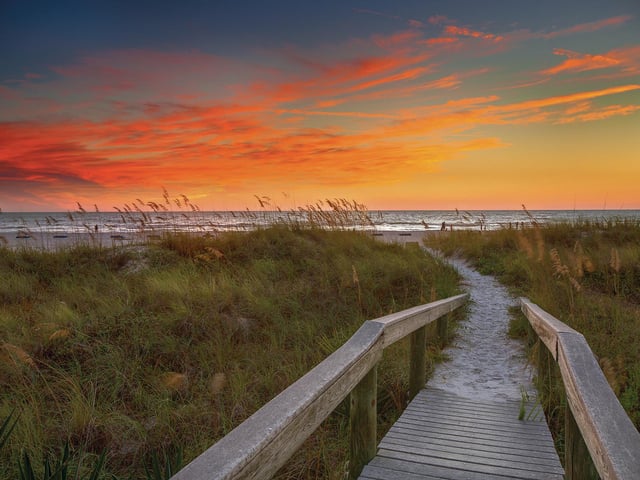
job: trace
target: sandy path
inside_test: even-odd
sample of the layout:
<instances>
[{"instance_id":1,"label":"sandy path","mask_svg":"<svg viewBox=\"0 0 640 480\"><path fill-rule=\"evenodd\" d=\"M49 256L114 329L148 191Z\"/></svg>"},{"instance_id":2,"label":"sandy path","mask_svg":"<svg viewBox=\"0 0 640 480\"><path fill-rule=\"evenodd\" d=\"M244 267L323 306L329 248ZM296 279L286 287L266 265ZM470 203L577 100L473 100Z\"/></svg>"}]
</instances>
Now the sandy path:
<instances>
[{"instance_id":1,"label":"sandy path","mask_svg":"<svg viewBox=\"0 0 640 480\"><path fill-rule=\"evenodd\" d=\"M489 400L506 399L520 399L523 387L531 398L535 397L535 390L532 384L532 371L525 358L524 347L520 341L509 338L507 334L509 319L508 308L516 304L516 300L492 277L483 275L471 268L462 260L448 260L457 269L464 278L466 289L470 294L472 302L468 319L459 324L457 335L452 344L444 350L450 360L437 365L433 376L428 382L430 386L440 388L466 397Z\"/></svg>"}]
</instances>

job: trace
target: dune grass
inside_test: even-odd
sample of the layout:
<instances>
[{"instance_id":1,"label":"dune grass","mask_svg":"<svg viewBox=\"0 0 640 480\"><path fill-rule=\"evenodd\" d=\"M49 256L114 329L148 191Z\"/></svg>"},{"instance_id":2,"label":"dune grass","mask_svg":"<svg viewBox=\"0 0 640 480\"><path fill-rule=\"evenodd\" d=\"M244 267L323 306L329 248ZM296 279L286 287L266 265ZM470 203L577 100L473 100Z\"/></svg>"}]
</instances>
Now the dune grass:
<instances>
[{"instance_id":1,"label":"dune grass","mask_svg":"<svg viewBox=\"0 0 640 480\"><path fill-rule=\"evenodd\" d=\"M532 227L521 230L501 230L490 232L453 232L429 238L429 245L450 254L459 253L468 259L483 273L495 275L518 295L524 295L547 311L583 334L597 357L608 382L637 428L640 428L640 316L640 221L626 220L605 220L541 225L533 222ZM548 418L561 448L564 428L563 408L566 402L558 375L553 383L539 386ZM515 334L526 335L526 319L518 313L511 328ZM553 368L547 365L538 368Z\"/></svg>"},{"instance_id":2,"label":"dune grass","mask_svg":"<svg viewBox=\"0 0 640 480\"><path fill-rule=\"evenodd\" d=\"M68 441L81 475L89 473L102 452L106 452L103 478L144 478L153 456L174 458L181 451L186 464L341 345L365 320L459 293L457 273L420 250L384 244L360 233L296 227L288 225L208 237L171 232L154 244L110 249L82 246L56 251L0 249L0 422L15 409L18 422L0 452L0 478L17 478L17 459L27 452L37 470L41 458L57 456ZM341 478L347 459L347 408L343 404L319 429L278 476L282 478ZM407 399L408 346L402 343L386 351L379 373L379 395L382 429L397 416ZM438 348L431 344L429 362L437 358Z\"/></svg>"}]
</instances>

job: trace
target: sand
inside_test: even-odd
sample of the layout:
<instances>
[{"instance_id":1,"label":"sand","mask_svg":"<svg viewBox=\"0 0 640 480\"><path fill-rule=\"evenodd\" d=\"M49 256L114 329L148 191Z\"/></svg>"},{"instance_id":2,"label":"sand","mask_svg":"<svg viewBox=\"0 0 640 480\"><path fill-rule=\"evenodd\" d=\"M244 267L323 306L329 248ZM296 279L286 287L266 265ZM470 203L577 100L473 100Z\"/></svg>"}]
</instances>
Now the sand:
<instances>
[{"instance_id":1,"label":"sand","mask_svg":"<svg viewBox=\"0 0 640 480\"><path fill-rule=\"evenodd\" d=\"M533 370L526 360L523 342L508 337L509 308L518 302L493 277L480 274L461 260L451 260L452 265L464 276L465 288L470 294L472 302L468 318L459 325L457 335L451 345L443 351L450 360L437 365L429 385L469 398L475 398L481 400L520 400L524 391L531 398L536 398L535 389L532 383Z\"/></svg>"},{"instance_id":2,"label":"sand","mask_svg":"<svg viewBox=\"0 0 640 480\"><path fill-rule=\"evenodd\" d=\"M532 399L536 397L535 388L532 383L533 371L527 360L522 342L508 337L508 325L511 318L507 310L518 302L493 277L480 274L461 259L444 259L455 267L463 277L465 290L470 294L471 302L468 318L459 325L457 333L451 345L443 350L449 361L438 364L428 384L461 396L481 400L521 400L523 392ZM383 241L400 243L421 242L425 235L436 234L440 232L414 232L410 235L394 232L385 232L378 237ZM434 256L439 253L429 250Z\"/></svg>"},{"instance_id":3,"label":"sand","mask_svg":"<svg viewBox=\"0 0 640 480\"><path fill-rule=\"evenodd\" d=\"M4 245L10 248L30 248L37 249L54 250L71 247L77 245L89 245L101 247L108 247L125 245L135 243L142 243L160 238L157 235L136 233L130 234L125 234L102 232L97 233L71 233L67 234L41 233L31 233L27 237L14 233L4 234L0 236L0 246Z\"/></svg>"},{"instance_id":4,"label":"sand","mask_svg":"<svg viewBox=\"0 0 640 480\"><path fill-rule=\"evenodd\" d=\"M124 233L113 232L55 234L48 232L31 233L28 238L19 238L18 232L11 232L0 235L0 246L5 245L11 248L30 248L52 250L60 249L82 244L106 247L119 246L154 241L160 238L159 233L150 232L146 233L142 232ZM374 238L389 242L404 244L413 242L422 244L424 236L441 233L437 231L424 232L420 231L405 232L392 231L379 231L366 233Z\"/></svg>"}]
</instances>

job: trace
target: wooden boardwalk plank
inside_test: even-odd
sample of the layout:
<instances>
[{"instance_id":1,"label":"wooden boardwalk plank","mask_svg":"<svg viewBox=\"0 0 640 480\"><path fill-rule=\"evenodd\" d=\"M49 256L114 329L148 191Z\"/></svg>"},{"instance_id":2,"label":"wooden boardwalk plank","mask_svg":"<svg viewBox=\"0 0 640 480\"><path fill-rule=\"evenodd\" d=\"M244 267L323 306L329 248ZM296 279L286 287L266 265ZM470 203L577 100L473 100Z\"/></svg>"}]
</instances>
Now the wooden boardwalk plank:
<instances>
[{"instance_id":1,"label":"wooden boardwalk plank","mask_svg":"<svg viewBox=\"0 0 640 480\"><path fill-rule=\"evenodd\" d=\"M539 412L531 419L519 421L520 401L477 401L459 396L439 389L427 387L417 395L380 443L376 457L364 469L360 477L364 480L428 480L435 479L458 480L514 479L562 479L564 473L543 415ZM527 412L531 411L533 405L527 405Z\"/></svg>"},{"instance_id":2,"label":"wooden boardwalk plank","mask_svg":"<svg viewBox=\"0 0 640 480\"><path fill-rule=\"evenodd\" d=\"M542 449L534 449L530 448L526 445L511 444L506 448L503 441L490 441L468 437L450 436L434 434L424 435L405 435L401 433L390 432L385 436L385 441L392 444L415 445L426 442L433 443L440 445L448 445L459 446L464 448L497 453L511 453L515 454L524 453L532 458L549 459L557 458L557 454L554 448L550 447Z\"/></svg>"},{"instance_id":3,"label":"wooden boardwalk plank","mask_svg":"<svg viewBox=\"0 0 640 480\"><path fill-rule=\"evenodd\" d=\"M437 444L424 442L411 443L394 441L396 439L388 439L383 446L390 450L405 451L415 453L424 452L425 455L438 455L438 452L449 452L455 455L460 455L487 458L492 458L498 460L511 460L524 463L541 464L547 464L554 459L552 456L531 456L527 450L518 450L501 447L490 449L484 448L480 445L476 445L476 448L470 449L467 443L463 443L445 442L438 440Z\"/></svg>"}]
</instances>

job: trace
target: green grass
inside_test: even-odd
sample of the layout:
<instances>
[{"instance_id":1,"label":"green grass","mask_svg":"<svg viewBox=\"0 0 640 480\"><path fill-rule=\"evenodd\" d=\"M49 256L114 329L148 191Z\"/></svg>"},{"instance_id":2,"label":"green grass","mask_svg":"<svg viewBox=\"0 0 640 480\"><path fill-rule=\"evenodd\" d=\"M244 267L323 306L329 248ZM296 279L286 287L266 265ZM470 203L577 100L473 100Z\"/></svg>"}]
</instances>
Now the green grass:
<instances>
[{"instance_id":1,"label":"green grass","mask_svg":"<svg viewBox=\"0 0 640 480\"><path fill-rule=\"evenodd\" d=\"M0 452L0 478L16 478L19 458L29 455L37 474L44 458L59 458L67 441L73 452L82 452L86 461L74 462L82 475L89 475L96 460L106 451L103 476L145 478L145 470L153 470L153 458L174 458L181 451L186 464L341 345L365 320L459 293L457 273L420 251L381 243L356 232L278 226L244 233L229 233L210 238L176 233L153 245L105 249L80 246L56 252L0 249L0 397L0 421L8 417L15 407L16 425ZM282 478L340 478L347 458L346 405L340 406L278 475ZM390 424L406 402L408 347L404 342L387 350L378 375L382 430ZM437 347L430 346L430 363L439 356Z\"/></svg>"},{"instance_id":2,"label":"green grass","mask_svg":"<svg viewBox=\"0 0 640 480\"><path fill-rule=\"evenodd\" d=\"M454 232L428 238L429 245L450 254L458 253L470 260L483 273L495 275L516 294L525 296L562 321L584 334L598 360L609 383L637 428L640 427L640 280L640 221L611 220L599 222L578 221L573 223L544 225L523 230L501 230L490 232ZM556 374L555 380L539 387L543 394L547 416L561 445L562 440L564 396L562 387ZM525 336L523 317L517 316L511 328L513 335ZM556 365L541 365L540 368L553 372Z\"/></svg>"}]
</instances>

